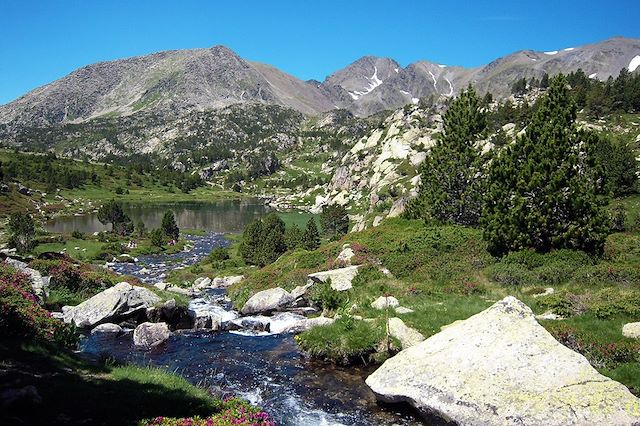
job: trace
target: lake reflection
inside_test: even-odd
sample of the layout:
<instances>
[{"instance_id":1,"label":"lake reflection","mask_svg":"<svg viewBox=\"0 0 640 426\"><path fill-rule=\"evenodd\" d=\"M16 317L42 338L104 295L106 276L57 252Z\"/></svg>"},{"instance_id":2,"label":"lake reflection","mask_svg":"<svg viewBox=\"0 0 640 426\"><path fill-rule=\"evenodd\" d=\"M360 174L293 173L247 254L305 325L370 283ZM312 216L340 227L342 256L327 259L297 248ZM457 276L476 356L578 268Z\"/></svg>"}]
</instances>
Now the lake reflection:
<instances>
[{"instance_id":1,"label":"lake reflection","mask_svg":"<svg viewBox=\"0 0 640 426\"><path fill-rule=\"evenodd\" d=\"M123 209L136 226L139 221L143 221L147 229L156 228L160 226L164 213L170 209L174 212L178 226L182 229L201 229L214 232L238 232L243 230L244 226L256 217L264 215L269 209L259 199L246 199L244 200L224 200L213 202L154 203L150 204L137 203L131 204L123 204ZM45 228L48 232L61 233L70 233L75 230L85 233L92 233L111 229L110 226L104 226L97 218L97 213L90 213L85 215L54 218L45 224Z\"/></svg>"}]
</instances>

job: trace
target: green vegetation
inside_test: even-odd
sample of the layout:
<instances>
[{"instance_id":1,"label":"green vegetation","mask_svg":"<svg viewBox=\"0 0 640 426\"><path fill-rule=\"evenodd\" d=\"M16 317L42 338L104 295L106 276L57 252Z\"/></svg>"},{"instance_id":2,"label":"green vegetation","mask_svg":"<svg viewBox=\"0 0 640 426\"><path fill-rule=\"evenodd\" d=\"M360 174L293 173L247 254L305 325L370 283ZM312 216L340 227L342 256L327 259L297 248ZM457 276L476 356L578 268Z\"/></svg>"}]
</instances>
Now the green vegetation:
<instances>
[{"instance_id":1,"label":"green vegetation","mask_svg":"<svg viewBox=\"0 0 640 426\"><path fill-rule=\"evenodd\" d=\"M636 233L613 233L606 239L602 258L578 250L562 249L542 253L529 249L513 252L499 259L490 254L481 230L462 226L425 226L421 220L387 219L380 226L361 232L348 234L338 241L324 243L315 251L297 250L287 252L275 262L258 270L248 271L246 279L230 288L228 293L237 307L241 307L251 294L264 289L279 286L288 290L305 283L309 273L330 269L343 244L349 243L356 256L351 261L362 265L351 290L337 293L326 284L313 288L310 298L328 314L341 313L345 319L327 327L318 327L300 335L298 341L303 349L326 360L339 363L375 361L378 344L384 341L385 316L397 314L371 308L370 303L382 295L392 295L414 312L400 316L404 322L428 337L440 331L441 327L476 314L508 295L514 295L540 314L550 311L567 319L558 321L541 321L562 343L561 332L566 325L583 343L574 348L592 360L595 367L639 390L640 382L631 374L637 370L637 359L640 343L623 337L621 332L622 324L638 320L640 301L640 242ZM370 324L352 319L355 315L376 320ZM555 293L541 296L546 287L554 287ZM388 277L379 270L386 267L392 275ZM356 332L349 328L352 320L358 327Z\"/></svg>"},{"instance_id":2,"label":"green vegetation","mask_svg":"<svg viewBox=\"0 0 640 426\"><path fill-rule=\"evenodd\" d=\"M98 219L103 225L111 224L113 233L118 235L125 236L131 234L133 231L133 224L131 220L123 211L121 203L114 200L111 200L100 207L97 214Z\"/></svg>"},{"instance_id":3,"label":"green vegetation","mask_svg":"<svg viewBox=\"0 0 640 426\"><path fill-rule=\"evenodd\" d=\"M340 364L347 365L355 363L367 364L372 361L380 345L384 346L385 336L383 324L370 324L364 321L360 321L348 316L344 316L332 324L328 325L315 327L308 331L296 337L298 344L306 351L313 356Z\"/></svg>"},{"instance_id":4,"label":"green vegetation","mask_svg":"<svg viewBox=\"0 0 640 426\"><path fill-rule=\"evenodd\" d=\"M489 177L489 190L486 195L485 211L482 220L491 251L499 254L529 248L545 251L556 248L570 248L581 249L591 252L599 252L609 229L608 217L602 205L607 203L597 196L597 182L593 167L585 161L580 142L584 139L584 135L578 132L575 125L576 107L570 96L565 77L559 76L552 80L549 90L542 99L524 135L500 152L491 165Z\"/></svg>"},{"instance_id":5,"label":"green vegetation","mask_svg":"<svg viewBox=\"0 0 640 426\"><path fill-rule=\"evenodd\" d=\"M174 240L178 239L180 231L176 223L174 213L170 210L164 213L161 225L162 232L168 237Z\"/></svg>"},{"instance_id":6,"label":"green vegetation","mask_svg":"<svg viewBox=\"0 0 640 426\"><path fill-rule=\"evenodd\" d=\"M482 209L482 197L484 193L484 181L486 160L476 142L484 137L487 124L485 114L481 108L481 102L470 85L451 104L444 116L444 127L442 135L420 167L421 184L418 197L412 200L407 208L407 217L466 225L474 225L478 223Z\"/></svg>"},{"instance_id":7,"label":"green vegetation","mask_svg":"<svg viewBox=\"0 0 640 426\"><path fill-rule=\"evenodd\" d=\"M9 232L9 237L8 246L16 249L19 254L25 254L32 250L34 246L35 226L33 219L28 213L13 213L10 217L7 227Z\"/></svg>"},{"instance_id":8,"label":"green vegetation","mask_svg":"<svg viewBox=\"0 0 640 426\"><path fill-rule=\"evenodd\" d=\"M331 204L323 207L320 217L321 224L324 234L330 238L338 237L347 233L349 229L349 221L348 214L345 207L337 204Z\"/></svg>"}]
</instances>

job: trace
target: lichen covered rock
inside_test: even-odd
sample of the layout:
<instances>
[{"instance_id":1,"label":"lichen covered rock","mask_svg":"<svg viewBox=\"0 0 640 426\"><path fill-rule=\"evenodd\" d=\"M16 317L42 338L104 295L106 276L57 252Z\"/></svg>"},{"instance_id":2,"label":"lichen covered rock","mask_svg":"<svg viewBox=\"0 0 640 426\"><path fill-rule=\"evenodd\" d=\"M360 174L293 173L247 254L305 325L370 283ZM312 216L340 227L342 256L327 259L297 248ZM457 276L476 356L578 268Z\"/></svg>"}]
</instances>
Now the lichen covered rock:
<instances>
[{"instance_id":1,"label":"lichen covered rock","mask_svg":"<svg viewBox=\"0 0 640 426\"><path fill-rule=\"evenodd\" d=\"M531 310L516 298L508 297L478 314L449 327L421 343L404 350L388 360L365 381L380 400L388 402L408 402L429 417L434 415L451 422L467 425L611 425L630 425L640 422L640 400L633 396L625 386L598 373L583 356L558 343L536 320Z\"/></svg>"}]
</instances>

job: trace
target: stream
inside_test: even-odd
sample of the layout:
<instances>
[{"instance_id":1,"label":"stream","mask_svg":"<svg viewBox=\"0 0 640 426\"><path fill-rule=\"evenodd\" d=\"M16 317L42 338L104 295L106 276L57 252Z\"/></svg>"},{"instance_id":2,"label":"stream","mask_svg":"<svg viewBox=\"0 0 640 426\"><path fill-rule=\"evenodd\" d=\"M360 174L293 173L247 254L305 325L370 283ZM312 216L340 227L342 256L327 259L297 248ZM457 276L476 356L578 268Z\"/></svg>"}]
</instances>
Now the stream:
<instances>
[{"instance_id":1,"label":"stream","mask_svg":"<svg viewBox=\"0 0 640 426\"><path fill-rule=\"evenodd\" d=\"M193 383L206 386L219 395L238 395L264 408L279 425L408 425L423 424L408 411L403 413L398 406L382 407L363 381L375 368L359 367L342 368L309 359L300 352L291 334L274 334L266 332L224 331L217 332L182 330L174 333L167 344L150 351L140 350L133 345L131 329L126 334L116 339L100 339L95 335L84 338L80 350L93 355L107 355L116 359L141 365L151 365L179 373ZM147 283L160 282L169 270L193 264L209 253L213 247L227 244L222 234L212 232L204 236L186 235L194 247L176 254L141 256L136 263L110 263L109 268L116 272L135 276ZM190 302L198 309L209 309L232 318L238 315L221 289L209 289L203 296Z\"/></svg>"}]
</instances>

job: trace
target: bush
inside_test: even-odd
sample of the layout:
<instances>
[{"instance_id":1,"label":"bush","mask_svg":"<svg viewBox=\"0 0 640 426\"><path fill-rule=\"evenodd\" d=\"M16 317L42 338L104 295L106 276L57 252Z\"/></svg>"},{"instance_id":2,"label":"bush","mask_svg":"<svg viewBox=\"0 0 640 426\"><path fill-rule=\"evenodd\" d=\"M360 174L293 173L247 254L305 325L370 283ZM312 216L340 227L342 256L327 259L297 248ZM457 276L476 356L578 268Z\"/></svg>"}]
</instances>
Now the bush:
<instances>
[{"instance_id":1,"label":"bush","mask_svg":"<svg viewBox=\"0 0 640 426\"><path fill-rule=\"evenodd\" d=\"M498 263L489 267L488 272L488 277L493 281L501 284L513 286L518 285L530 285L535 283L535 277L525 266L515 263Z\"/></svg>"},{"instance_id":2,"label":"bush","mask_svg":"<svg viewBox=\"0 0 640 426\"><path fill-rule=\"evenodd\" d=\"M85 237L83 233L79 231L75 230L74 230L71 235L73 237L71 238L83 240Z\"/></svg>"},{"instance_id":3,"label":"bush","mask_svg":"<svg viewBox=\"0 0 640 426\"><path fill-rule=\"evenodd\" d=\"M32 293L31 286L28 276L19 272L2 261L0 265L0 334L6 340L34 340L42 342L58 344L64 346L73 346L78 340L72 327L52 317L48 311L38 305L36 298Z\"/></svg>"},{"instance_id":4,"label":"bush","mask_svg":"<svg viewBox=\"0 0 640 426\"><path fill-rule=\"evenodd\" d=\"M221 405L220 411L216 414L206 418L196 417L178 419L178 418L157 417L153 419L141 421L139 426L230 426L234 425L243 426L273 426L276 424L269 419L269 415L258 407L253 406L247 402L238 398L230 398L224 400Z\"/></svg>"},{"instance_id":5,"label":"bush","mask_svg":"<svg viewBox=\"0 0 640 426\"><path fill-rule=\"evenodd\" d=\"M77 265L68 259L54 259L48 260L38 259L31 262L30 266L45 275L51 275L50 288L55 294L55 298L61 300L84 300L114 285L118 278L105 270L94 267L88 264ZM51 305L51 299L46 302ZM60 307L56 304L53 304L54 307Z\"/></svg>"},{"instance_id":6,"label":"bush","mask_svg":"<svg viewBox=\"0 0 640 426\"><path fill-rule=\"evenodd\" d=\"M345 293L334 290L331 286L330 279L326 282L316 284L312 287L310 299L321 308L325 311L334 312L345 305L348 299Z\"/></svg>"},{"instance_id":7,"label":"bush","mask_svg":"<svg viewBox=\"0 0 640 426\"><path fill-rule=\"evenodd\" d=\"M227 260L230 258L229 251L226 247L218 247L214 249L213 249L209 255L209 260L213 262L216 261L220 262L223 261Z\"/></svg>"}]
</instances>

